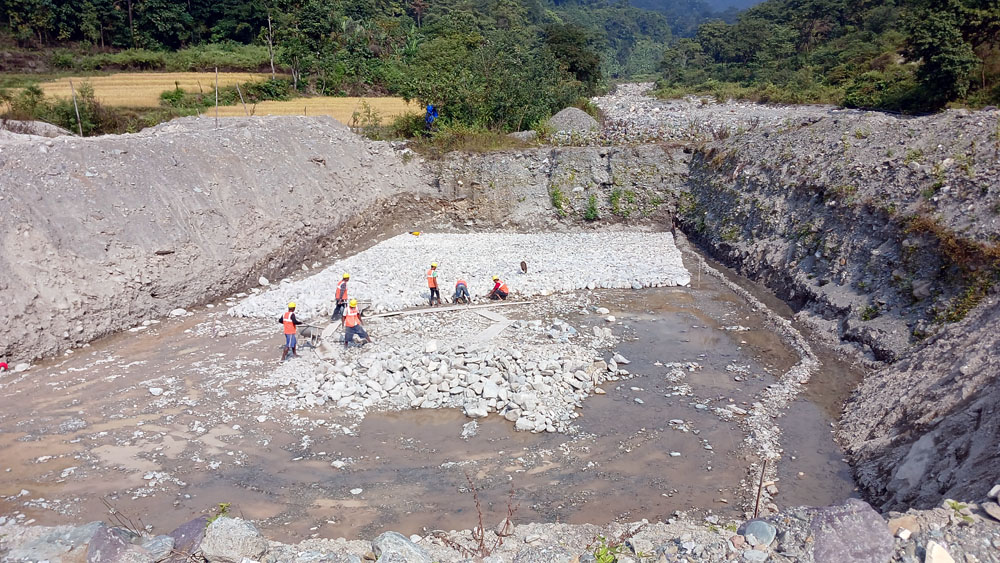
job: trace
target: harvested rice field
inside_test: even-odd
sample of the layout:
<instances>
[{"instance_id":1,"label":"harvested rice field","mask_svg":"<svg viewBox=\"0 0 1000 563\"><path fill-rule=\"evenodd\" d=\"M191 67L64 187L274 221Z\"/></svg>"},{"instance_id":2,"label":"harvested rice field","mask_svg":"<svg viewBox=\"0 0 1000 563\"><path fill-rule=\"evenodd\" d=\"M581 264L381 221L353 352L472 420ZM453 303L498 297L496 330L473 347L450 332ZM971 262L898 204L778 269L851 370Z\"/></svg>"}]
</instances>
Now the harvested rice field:
<instances>
[{"instance_id":1,"label":"harvested rice field","mask_svg":"<svg viewBox=\"0 0 1000 563\"><path fill-rule=\"evenodd\" d=\"M77 90L83 82L88 82L93 86L97 99L107 105L129 107L155 107L160 105L160 94L177 86L185 90L196 92L200 91L211 92L215 85L215 73L208 72L159 73L144 72L140 73L118 73L104 76L70 77L39 84L46 95L67 98L71 96L70 79ZM249 81L268 80L270 74L248 73L240 73L219 73L219 87L228 86Z\"/></svg>"},{"instance_id":2,"label":"harvested rice field","mask_svg":"<svg viewBox=\"0 0 1000 563\"><path fill-rule=\"evenodd\" d=\"M267 101L246 107L255 116L274 115L328 115L349 126L355 111L364 112L364 102L385 121L407 113L422 113L421 107L415 102L408 103L401 98L393 97L363 98L359 97L315 97L311 98L301 98L285 101ZM219 107L219 117L234 117L246 115L242 105ZM214 116L216 111L212 108L204 113L208 116Z\"/></svg>"}]
</instances>

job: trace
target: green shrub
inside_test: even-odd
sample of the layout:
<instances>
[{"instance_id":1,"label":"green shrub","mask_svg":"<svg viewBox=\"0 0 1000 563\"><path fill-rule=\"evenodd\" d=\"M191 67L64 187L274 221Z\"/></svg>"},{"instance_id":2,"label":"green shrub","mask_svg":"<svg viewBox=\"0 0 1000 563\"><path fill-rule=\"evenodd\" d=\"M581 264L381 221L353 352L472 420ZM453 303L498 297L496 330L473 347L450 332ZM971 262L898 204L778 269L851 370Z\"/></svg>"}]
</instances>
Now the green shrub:
<instances>
[{"instance_id":1,"label":"green shrub","mask_svg":"<svg viewBox=\"0 0 1000 563\"><path fill-rule=\"evenodd\" d=\"M588 199L588 203L584 215L584 219L588 221L596 221L599 217L599 213L597 205L597 200L596 195L591 194Z\"/></svg>"}]
</instances>

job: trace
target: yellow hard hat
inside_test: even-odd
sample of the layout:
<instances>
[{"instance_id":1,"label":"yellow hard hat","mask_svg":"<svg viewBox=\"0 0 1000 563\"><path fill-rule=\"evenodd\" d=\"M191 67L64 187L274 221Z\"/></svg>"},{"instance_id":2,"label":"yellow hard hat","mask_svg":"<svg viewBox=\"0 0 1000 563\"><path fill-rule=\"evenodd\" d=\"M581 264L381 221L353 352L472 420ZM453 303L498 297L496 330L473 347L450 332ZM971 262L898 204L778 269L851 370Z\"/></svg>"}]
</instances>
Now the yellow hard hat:
<instances>
[{"instance_id":1,"label":"yellow hard hat","mask_svg":"<svg viewBox=\"0 0 1000 563\"><path fill-rule=\"evenodd\" d=\"M438 262L432 262L431 265L432 268L436 268L438 264L436 263Z\"/></svg>"},{"instance_id":2,"label":"yellow hard hat","mask_svg":"<svg viewBox=\"0 0 1000 563\"><path fill-rule=\"evenodd\" d=\"M294 302L289 302L288 304L288 308L294 308L296 307L296 303Z\"/></svg>"},{"instance_id":3,"label":"yellow hard hat","mask_svg":"<svg viewBox=\"0 0 1000 563\"><path fill-rule=\"evenodd\" d=\"M344 279L348 279L350 278L350 274L348 273L344 273L342 277Z\"/></svg>"},{"instance_id":4,"label":"yellow hard hat","mask_svg":"<svg viewBox=\"0 0 1000 563\"><path fill-rule=\"evenodd\" d=\"M496 275L495 275L491 278L494 280L498 280L500 278Z\"/></svg>"},{"instance_id":5,"label":"yellow hard hat","mask_svg":"<svg viewBox=\"0 0 1000 563\"><path fill-rule=\"evenodd\" d=\"M357 304L357 300L355 299L350 299L349 304L351 307L355 307Z\"/></svg>"}]
</instances>

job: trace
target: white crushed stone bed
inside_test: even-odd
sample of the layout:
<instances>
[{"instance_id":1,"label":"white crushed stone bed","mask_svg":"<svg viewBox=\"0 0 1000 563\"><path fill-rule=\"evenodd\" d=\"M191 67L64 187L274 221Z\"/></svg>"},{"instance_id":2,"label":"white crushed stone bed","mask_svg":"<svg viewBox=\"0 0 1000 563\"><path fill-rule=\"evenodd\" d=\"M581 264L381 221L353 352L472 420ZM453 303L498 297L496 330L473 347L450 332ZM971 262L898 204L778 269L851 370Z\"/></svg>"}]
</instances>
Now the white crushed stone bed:
<instances>
[{"instance_id":1,"label":"white crushed stone bed","mask_svg":"<svg viewBox=\"0 0 1000 563\"><path fill-rule=\"evenodd\" d=\"M336 263L319 273L294 282L285 282L274 288L246 298L228 311L233 316L266 318L279 315L289 301L296 301L299 316L309 318L332 313L334 289L345 271L351 274L350 297L370 303L373 311L382 312L426 304L429 296L425 275L431 262L439 263L439 284L443 298L450 299L457 279L465 279L474 298L485 296L492 287L491 276L497 275L506 282L515 297L524 297L593 288L633 288L689 285L690 276L670 233L632 232L608 232L604 233L545 233L535 234L491 233L399 235ZM521 273L520 262L527 262L528 274Z\"/></svg>"}]
</instances>

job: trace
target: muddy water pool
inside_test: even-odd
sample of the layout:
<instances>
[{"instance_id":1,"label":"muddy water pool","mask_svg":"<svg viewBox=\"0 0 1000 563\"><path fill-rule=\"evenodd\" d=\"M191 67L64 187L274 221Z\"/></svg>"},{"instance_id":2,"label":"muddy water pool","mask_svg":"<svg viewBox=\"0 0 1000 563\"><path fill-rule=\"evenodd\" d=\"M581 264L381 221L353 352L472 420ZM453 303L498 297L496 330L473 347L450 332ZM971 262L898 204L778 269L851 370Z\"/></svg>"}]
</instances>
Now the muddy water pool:
<instances>
[{"instance_id":1,"label":"muddy water pool","mask_svg":"<svg viewBox=\"0 0 1000 563\"><path fill-rule=\"evenodd\" d=\"M615 349L631 361L626 367L636 377L603 385L605 392L584 401L574 435L515 433L512 424L494 415L480 421L476 436L460 438L468 419L455 409L371 413L348 434L340 430L341 414L331 407L262 414L255 401L254 381L276 365L280 336L272 323L227 317L219 306L97 342L72 354L38 364L27 372L0 376L0 514L44 525L107 519L106 503L161 533L222 503L231 503L230 512L251 518L274 539L370 536L389 528L409 535L430 530L470 528L478 523L471 487L475 487L489 525L499 522L513 507L516 521L607 522L617 519L667 518L676 510L698 509L732 517L742 513L751 492L744 481L755 453L736 420L715 415L714 409L731 404L746 407L797 358L741 299L707 275L692 287L584 292L587 298L615 314L614 324L595 314L564 317L581 331L595 324L611 327L623 339ZM785 454L779 465L779 505L827 504L854 494L849 471L830 431L849 385L823 383L848 381L858 376L846 366L830 360L780 420ZM671 363L691 364L680 378Z\"/></svg>"}]
</instances>

